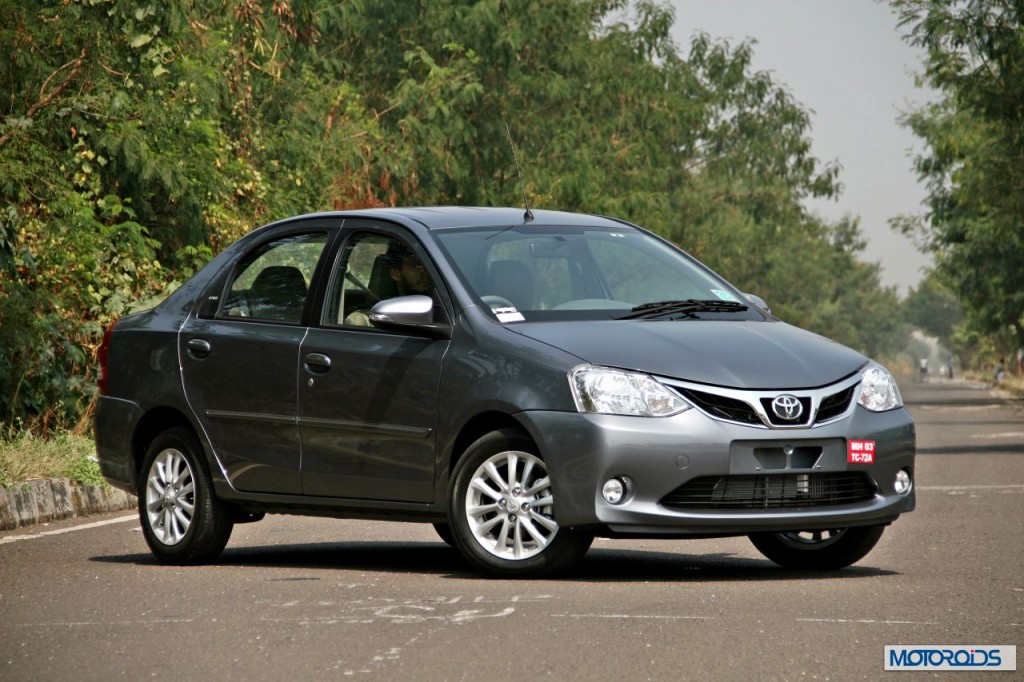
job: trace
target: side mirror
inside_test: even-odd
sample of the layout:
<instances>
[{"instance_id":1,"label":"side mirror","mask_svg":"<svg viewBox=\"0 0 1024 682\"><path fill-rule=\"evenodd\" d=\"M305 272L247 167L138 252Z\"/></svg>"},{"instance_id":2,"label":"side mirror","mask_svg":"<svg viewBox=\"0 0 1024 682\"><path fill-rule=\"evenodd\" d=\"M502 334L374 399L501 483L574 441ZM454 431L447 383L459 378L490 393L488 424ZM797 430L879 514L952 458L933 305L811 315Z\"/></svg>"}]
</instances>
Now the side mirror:
<instances>
[{"instance_id":1,"label":"side mirror","mask_svg":"<svg viewBox=\"0 0 1024 682\"><path fill-rule=\"evenodd\" d=\"M761 309L765 312L771 315L771 310L768 306L766 302L760 297L754 294L748 293L744 293L744 296L752 303L757 307Z\"/></svg>"},{"instance_id":2,"label":"side mirror","mask_svg":"<svg viewBox=\"0 0 1024 682\"><path fill-rule=\"evenodd\" d=\"M447 324L434 324L434 301L430 296L420 295L410 295L386 299L375 304L370 311L369 318L372 325L380 329L406 332L419 330L437 338L448 337L451 332Z\"/></svg>"}]
</instances>

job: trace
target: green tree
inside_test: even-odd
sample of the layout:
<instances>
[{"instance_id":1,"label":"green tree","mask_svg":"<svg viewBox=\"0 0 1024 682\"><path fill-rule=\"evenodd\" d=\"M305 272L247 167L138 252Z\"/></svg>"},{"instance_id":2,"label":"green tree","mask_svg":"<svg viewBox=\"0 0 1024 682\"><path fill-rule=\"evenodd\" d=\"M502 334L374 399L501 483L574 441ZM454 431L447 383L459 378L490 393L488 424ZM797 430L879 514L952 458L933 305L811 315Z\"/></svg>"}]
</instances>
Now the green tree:
<instances>
[{"instance_id":1,"label":"green tree","mask_svg":"<svg viewBox=\"0 0 1024 682\"><path fill-rule=\"evenodd\" d=\"M43 429L78 417L90 399L92 349L106 319L125 310L132 301L149 296L161 283L153 243L125 193L112 192L103 177L112 160L93 144L103 131L84 122L87 117L116 123L122 114L125 69L154 69L165 46L159 35L163 28L140 4L82 3L20 3L0 2L0 41L9 46L0 62L0 91L5 92L0 127L0 242L4 242L0 276L0 323L5 341L0 358L0 423L36 425Z\"/></svg>"},{"instance_id":2,"label":"green tree","mask_svg":"<svg viewBox=\"0 0 1024 682\"><path fill-rule=\"evenodd\" d=\"M45 430L87 412L94 375L93 351L109 321L172 287L219 249L260 223L299 212L380 205L517 205L523 200L504 126L508 123L522 162L527 195L534 206L622 215L675 241L748 290L766 297L783 318L876 354L896 335L891 294L879 285L877 267L858 262L863 246L855 220L829 224L805 212L802 198L837 194L837 168L810 155L810 116L771 75L751 70L752 46L697 37L683 50L671 40L672 9L651 0L381 0L373 3L326 0L41 0L32 3L0 0L0 40L8 47L0 61L0 288L0 421Z\"/></svg>"},{"instance_id":3,"label":"green tree","mask_svg":"<svg viewBox=\"0 0 1024 682\"><path fill-rule=\"evenodd\" d=\"M939 339L944 346L951 349L954 332L964 319L957 300L950 290L943 285L935 272L931 270L916 288L912 288L903 302L904 318L911 324L919 328L926 333Z\"/></svg>"},{"instance_id":4,"label":"green tree","mask_svg":"<svg viewBox=\"0 0 1024 682\"><path fill-rule=\"evenodd\" d=\"M1024 216L1024 48L1024 5L1006 0L967 3L950 0L894 0L902 26L909 30L908 41L927 50L926 80L943 94L941 101L909 113L903 121L925 144L925 152L915 159L915 167L928 189L928 212L922 216L903 216L894 223L905 232L915 234L935 256L937 274L959 298L968 326L999 341L1004 353L1024 346Z\"/></svg>"},{"instance_id":5,"label":"green tree","mask_svg":"<svg viewBox=\"0 0 1024 682\"><path fill-rule=\"evenodd\" d=\"M307 16L296 17L288 0L228 2L224 0L161 3L150 0L81 0L26 3L0 0L0 40L7 46L0 63L0 233L0 325L5 341L0 359L0 424L45 429L78 419L93 394L94 352L105 326L141 301L151 300L203 262L209 254L260 223L276 217L346 201L359 190L343 179L364 175L364 149L346 142L352 139L373 140L374 129L353 92L306 67L301 58L313 45Z\"/></svg>"}]
</instances>

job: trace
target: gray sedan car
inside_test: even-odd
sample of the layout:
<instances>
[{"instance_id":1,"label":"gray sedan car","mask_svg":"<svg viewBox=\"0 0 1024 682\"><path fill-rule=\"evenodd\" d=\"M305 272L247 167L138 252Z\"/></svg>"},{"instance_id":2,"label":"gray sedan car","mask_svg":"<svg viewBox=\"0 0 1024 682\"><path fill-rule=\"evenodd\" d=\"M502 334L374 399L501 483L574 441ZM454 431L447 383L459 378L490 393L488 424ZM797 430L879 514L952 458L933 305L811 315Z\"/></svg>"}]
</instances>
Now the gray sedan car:
<instances>
[{"instance_id":1,"label":"gray sedan car","mask_svg":"<svg viewBox=\"0 0 1024 682\"><path fill-rule=\"evenodd\" d=\"M744 294L674 245L628 222L605 217L521 209L444 207L332 212L293 217L255 230L220 254L158 307L117 321L104 338L95 433L102 472L113 485L137 494L145 540L159 561L180 564L210 561L224 549L234 525L277 513L427 522L474 567L498 575L541 575L564 569L583 557L594 537L697 538L747 535L762 553L782 566L822 570L846 567L867 555L890 523L914 508L915 428L889 371L855 351L775 319L758 297Z\"/></svg>"}]
</instances>

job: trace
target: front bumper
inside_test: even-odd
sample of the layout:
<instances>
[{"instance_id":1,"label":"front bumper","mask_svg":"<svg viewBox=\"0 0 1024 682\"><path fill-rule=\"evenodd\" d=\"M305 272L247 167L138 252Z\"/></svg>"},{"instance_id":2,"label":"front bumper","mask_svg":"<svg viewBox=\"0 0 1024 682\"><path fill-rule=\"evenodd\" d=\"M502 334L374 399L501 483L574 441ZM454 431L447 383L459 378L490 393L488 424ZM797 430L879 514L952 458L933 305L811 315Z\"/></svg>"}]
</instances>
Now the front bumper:
<instances>
[{"instance_id":1,"label":"front bumper","mask_svg":"<svg viewBox=\"0 0 1024 682\"><path fill-rule=\"evenodd\" d=\"M561 526L592 528L600 534L642 536L703 536L744 534L762 531L807 530L888 523L915 508L915 489L900 495L893 489L898 470L905 469L914 478L915 432L911 417L903 408L876 414L857 406L848 417L816 428L780 430L753 427L714 420L695 408L670 418L653 418L538 411L517 414L537 443L553 481L556 519ZM790 500L780 508L767 499L764 508L723 509L715 507L679 509L664 505L665 496L698 477L742 477L747 481L793 475L841 474L860 471L870 490L855 502L801 506L799 499ZM847 440L874 440L876 449L873 463L862 464L847 462ZM612 506L600 494L603 483L613 477L628 478L631 487L624 502Z\"/></svg>"}]
</instances>

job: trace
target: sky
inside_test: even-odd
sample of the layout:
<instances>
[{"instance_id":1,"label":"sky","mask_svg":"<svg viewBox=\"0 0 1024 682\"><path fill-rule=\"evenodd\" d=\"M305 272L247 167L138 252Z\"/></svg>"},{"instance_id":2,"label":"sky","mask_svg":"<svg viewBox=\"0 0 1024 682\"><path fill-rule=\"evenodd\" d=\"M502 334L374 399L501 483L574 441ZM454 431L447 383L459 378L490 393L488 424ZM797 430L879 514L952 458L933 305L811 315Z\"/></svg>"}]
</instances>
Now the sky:
<instances>
[{"instance_id":1,"label":"sky","mask_svg":"<svg viewBox=\"0 0 1024 682\"><path fill-rule=\"evenodd\" d=\"M921 52L903 41L895 13L888 5L870 0L671 0L676 16L673 37L685 55L692 36L700 30L732 44L754 39L752 69L769 72L811 115L812 153L823 162L837 161L841 166L839 179L844 188L838 200L810 200L807 208L832 221L847 215L859 218L860 229L868 242L861 260L881 264L882 285L896 286L901 296L918 283L931 258L917 251L911 241L889 227L888 220L899 214L922 214L925 191L912 168L911 151L922 148L912 133L897 123L900 113L937 98L935 93L915 88L913 74L923 72Z\"/></svg>"}]
</instances>

